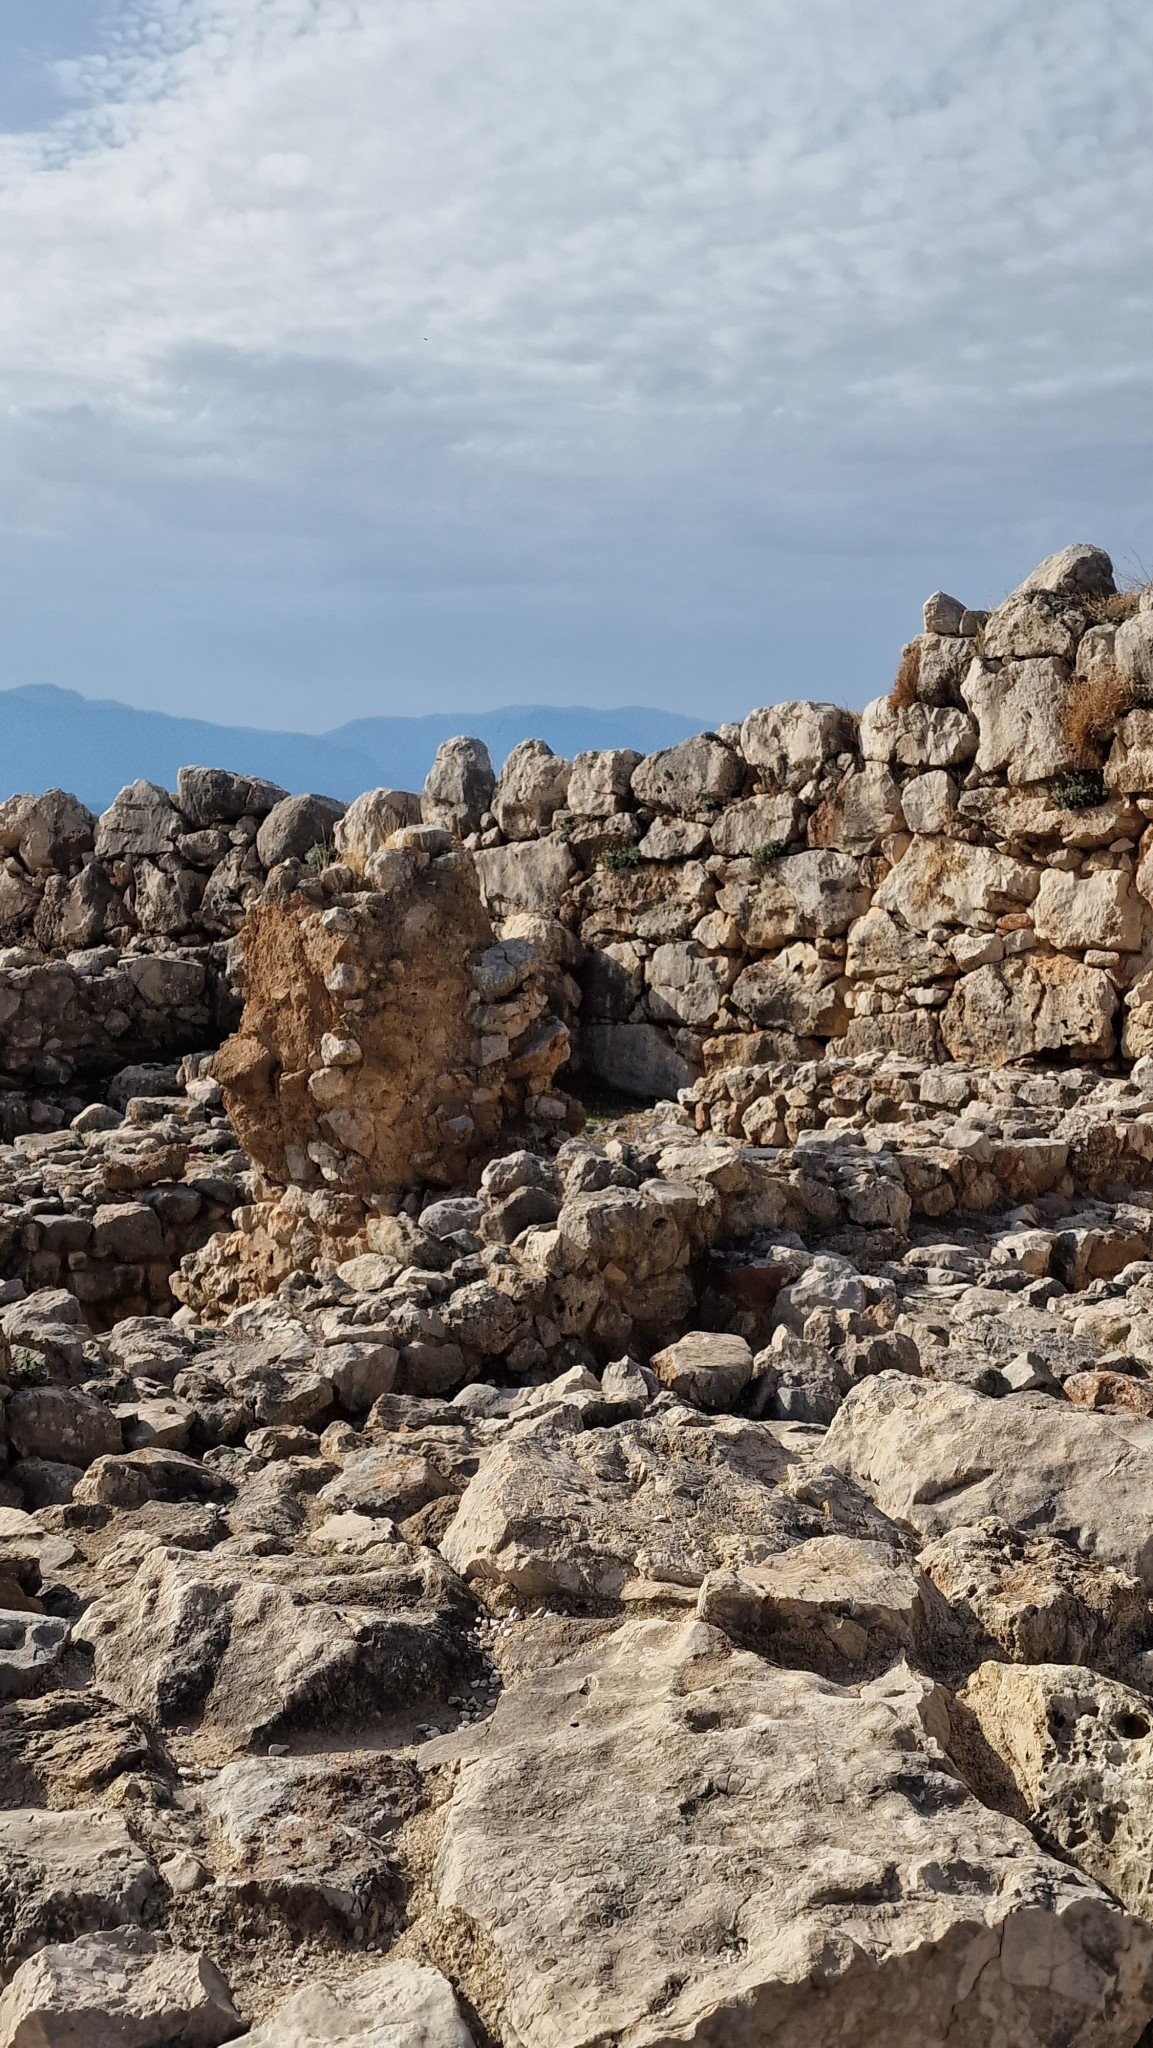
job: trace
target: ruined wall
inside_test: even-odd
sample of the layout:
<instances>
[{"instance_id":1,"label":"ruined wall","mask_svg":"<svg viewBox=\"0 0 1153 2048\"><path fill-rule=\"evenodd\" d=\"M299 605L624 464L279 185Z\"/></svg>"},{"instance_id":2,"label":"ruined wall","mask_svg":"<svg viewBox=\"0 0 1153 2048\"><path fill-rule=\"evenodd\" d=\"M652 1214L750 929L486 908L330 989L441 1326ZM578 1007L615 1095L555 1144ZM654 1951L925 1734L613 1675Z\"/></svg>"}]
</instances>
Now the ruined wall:
<instances>
[{"instance_id":1,"label":"ruined wall","mask_svg":"<svg viewBox=\"0 0 1153 2048\"><path fill-rule=\"evenodd\" d=\"M217 1044L239 1014L239 959L229 943L273 871L292 883L315 847L326 849L344 806L320 797L290 797L274 785L212 769L182 769L175 796L145 781L129 784L99 818L62 790L12 797L0 806L0 1071L12 1083L59 1084L78 1072L111 1072L141 1057L164 1057Z\"/></svg>"},{"instance_id":2,"label":"ruined wall","mask_svg":"<svg viewBox=\"0 0 1153 2048\"><path fill-rule=\"evenodd\" d=\"M618 751L559 762L537 741L512 754L481 813L462 809L489 903L498 914L530 909L560 919L581 942L582 1056L594 1073L643 1094L669 1093L703 1070L818 1057L826 1049L994 1065L1037 1055L1093 1061L1139 1057L1153 1042L1153 592L1117 595L1107 556L1081 545L1047 561L992 614L973 612L940 593L925 605L925 631L903 652L896 689L857 715L826 704L778 704L644 760Z\"/></svg>"},{"instance_id":3,"label":"ruined wall","mask_svg":"<svg viewBox=\"0 0 1153 2048\"><path fill-rule=\"evenodd\" d=\"M368 876L334 863L319 881L254 907L244 930L246 1002L240 1026L211 1063L237 1134L261 1175L255 1198L238 1219L237 1258L266 1284L319 1254L337 1258L381 1250L403 1198L419 1188L460 1186L506 1125L554 1135L582 1121L577 1106L551 1085L570 1055L569 1030L548 1004L553 978L549 949L528 935L497 940L482 901L473 860L442 827L399 827L368 861Z\"/></svg>"},{"instance_id":4,"label":"ruined wall","mask_svg":"<svg viewBox=\"0 0 1153 2048\"><path fill-rule=\"evenodd\" d=\"M9 1065L24 1073L40 1057L68 1068L218 1041L235 1017L243 967L235 936L251 904L284 900L314 873L337 895L415 821L452 832L472 855L498 937L527 935L548 960L550 1009L571 1027L585 1073L641 1096L669 1095L703 1073L844 1052L991 1065L1022 1059L1133 1060L1153 1045L1153 591L1118 595L1107 556L1078 545L1049 560L989 615L938 593L925 607L925 631L903 651L895 691L856 714L829 704L778 704L646 758L618 749L562 760L535 739L516 747L498 778L480 742L454 739L441 749L422 794L373 790L347 808L209 769L182 770L176 795L135 783L97 820L59 791L0 807L0 934L25 950L0 955L0 1000Z\"/></svg>"}]
</instances>

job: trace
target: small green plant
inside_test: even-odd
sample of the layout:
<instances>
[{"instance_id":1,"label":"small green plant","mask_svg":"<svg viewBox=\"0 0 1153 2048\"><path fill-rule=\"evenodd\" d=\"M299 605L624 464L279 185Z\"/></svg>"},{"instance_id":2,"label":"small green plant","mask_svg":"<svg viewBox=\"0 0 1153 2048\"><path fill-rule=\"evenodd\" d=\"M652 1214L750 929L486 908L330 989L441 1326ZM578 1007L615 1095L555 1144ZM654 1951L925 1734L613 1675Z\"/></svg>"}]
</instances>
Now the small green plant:
<instances>
[{"instance_id":1,"label":"small green plant","mask_svg":"<svg viewBox=\"0 0 1153 2048\"><path fill-rule=\"evenodd\" d=\"M575 820L571 812L563 811L556 814L553 821L553 828L555 835L562 844L569 844L573 835Z\"/></svg>"},{"instance_id":2,"label":"small green plant","mask_svg":"<svg viewBox=\"0 0 1153 2048\"><path fill-rule=\"evenodd\" d=\"M335 861L335 849L331 841L326 840L314 844L306 854L304 864L308 872L314 876L318 876Z\"/></svg>"},{"instance_id":3,"label":"small green plant","mask_svg":"<svg viewBox=\"0 0 1153 2048\"><path fill-rule=\"evenodd\" d=\"M16 1347L12 1353L10 1371L10 1382L21 1387L32 1387L45 1384L48 1377L46 1365L40 1355L26 1347Z\"/></svg>"},{"instance_id":4,"label":"small green plant","mask_svg":"<svg viewBox=\"0 0 1153 2048\"><path fill-rule=\"evenodd\" d=\"M1053 799L1059 807L1072 811L1084 811L1094 808L1106 800L1107 792L1101 771L1095 769L1073 770L1057 779L1051 785Z\"/></svg>"},{"instance_id":5,"label":"small green plant","mask_svg":"<svg viewBox=\"0 0 1153 2048\"><path fill-rule=\"evenodd\" d=\"M600 857L600 866L611 872L622 872L638 868L643 864L639 844L632 843L627 845L610 847L604 850Z\"/></svg>"},{"instance_id":6,"label":"small green plant","mask_svg":"<svg viewBox=\"0 0 1153 2048\"><path fill-rule=\"evenodd\" d=\"M787 843L775 840L765 841L752 855L753 866L762 869L767 868L784 855Z\"/></svg>"}]
</instances>

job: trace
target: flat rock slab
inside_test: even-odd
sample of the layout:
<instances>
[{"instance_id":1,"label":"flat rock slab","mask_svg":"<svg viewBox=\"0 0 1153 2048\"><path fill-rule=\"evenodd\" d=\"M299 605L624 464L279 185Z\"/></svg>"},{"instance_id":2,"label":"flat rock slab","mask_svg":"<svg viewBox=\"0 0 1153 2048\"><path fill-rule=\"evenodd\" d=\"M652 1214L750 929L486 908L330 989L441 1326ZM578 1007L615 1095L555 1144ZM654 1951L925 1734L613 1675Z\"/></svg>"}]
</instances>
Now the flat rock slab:
<instances>
[{"instance_id":1,"label":"flat rock slab","mask_svg":"<svg viewBox=\"0 0 1153 2048\"><path fill-rule=\"evenodd\" d=\"M832 1535L813 1538L761 1564L712 1573L703 1581L697 1612L741 1647L756 1651L776 1664L813 1671L842 1683L879 1673L898 1656L922 1647L929 1639L939 1601L915 1561L890 1546L873 1541Z\"/></svg>"},{"instance_id":2,"label":"flat rock slab","mask_svg":"<svg viewBox=\"0 0 1153 2048\"><path fill-rule=\"evenodd\" d=\"M396 1546L377 1546L371 1566L292 1556L217 1556L159 1546L146 1552L134 1574L87 1609L77 1633L94 1645L97 1683L118 1704L164 1726L200 1716L243 1745L285 1729L327 1727L350 1715L394 1712L420 1698L441 1696L462 1660L469 1605L463 1588L433 1554Z\"/></svg>"},{"instance_id":3,"label":"flat rock slab","mask_svg":"<svg viewBox=\"0 0 1153 2048\"><path fill-rule=\"evenodd\" d=\"M1131 2048L1148 2014L1153 1984L1153 1931L1091 1883L1041 1850L1023 1825L984 1808L966 1790L922 1725L935 1704L928 1684L900 1671L850 1691L737 1650L707 1624L634 1620L591 1649L533 1676L506 1696L456 1781L436 1877L446 1942L464 1919L476 1932L483 1965L466 1989L491 2032L529 2048L763 2048L1055 2048Z\"/></svg>"},{"instance_id":4,"label":"flat rock slab","mask_svg":"<svg viewBox=\"0 0 1153 2048\"><path fill-rule=\"evenodd\" d=\"M585 1432L558 1424L502 1444L485 1457L441 1543L442 1554L467 1580L526 1598L615 1599L633 1578L695 1588L713 1570L761 1560L825 1529L900 1540L867 1499L832 1475L836 1497L805 1485L805 1462L770 1426L728 1418L706 1419L693 1409L677 1407L661 1415Z\"/></svg>"},{"instance_id":5,"label":"flat rock slab","mask_svg":"<svg viewBox=\"0 0 1153 2048\"><path fill-rule=\"evenodd\" d=\"M120 1818L94 1811L47 1812L19 1809L0 1813L0 1966L9 1969L50 1938L71 1937L122 1924L137 1925L159 1904L161 1888L155 1870Z\"/></svg>"},{"instance_id":6,"label":"flat rock slab","mask_svg":"<svg viewBox=\"0 0 1153 2048\"><path fill-rule=\"evenodd\" d=\"M160 1945L152 1936L127 1928L45 1948L22 1965L0 1999L0 2048L133 2048L214 2048L243 2031L225 1979L206 1955Z\"/></svg>"},{"instance_id":7,"label":"flat rock slab","mask_svg":"<svg viewBox=\"0 0 1153 2048\"><path fill-rule=\"evenodd\" d=\"M291 1996L266 2020L244 2037L240 2048L474 2048L473 2039L460 2014L450 1983L436 1970L400 1958L338 1983L315 1983Z\"/></svg>"},{"instance_id":8,"label":"flat rock slab","mask_svg":"<svg viewBox=\"0 0 1153 2048\"><path fill-rule=\"evenodd\" d=\"M932 1538L991 1516L1033 1532L1067 1537L1096 1561L1132 1573L1153 1589L1153 1421L1120 1413L1098 1414L1038 1393L996 1400L955 1385L884 1373L854 1386L831 1425L824 1446L825 1456L862 1487L885 1513Z\"/></svg>"}]
</instances>

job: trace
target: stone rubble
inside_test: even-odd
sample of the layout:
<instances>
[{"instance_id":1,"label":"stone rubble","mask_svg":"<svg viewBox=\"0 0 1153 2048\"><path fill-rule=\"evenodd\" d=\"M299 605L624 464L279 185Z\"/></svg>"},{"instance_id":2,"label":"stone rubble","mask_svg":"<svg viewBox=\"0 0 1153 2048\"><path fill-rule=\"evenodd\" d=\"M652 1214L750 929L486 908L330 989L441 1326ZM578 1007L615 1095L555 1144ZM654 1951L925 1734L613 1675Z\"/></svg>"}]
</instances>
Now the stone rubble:
<instances>
[{"instance_id":1,"label":"stone rubble","mask_svg":"<svg viewBox=\"0 0 1153 2048\"><path fill-rule=\"evenodd\" d=\"M935 592L891 698L865 710L779 705L647 759L615 749L566 762L531 740L496 773L475 740L442 747L423 795L379 789L344 807L210 769L183 770L175 794L133 784L98 821L61 791L0 806L0 1778L0 2048L216 2048L685 2048L1149 2048L1153 2024L1153 1236L1152 825L1153 608L1117 592L1100 550L1056 555L991 615Z\"/></svg>"}]
</instances>

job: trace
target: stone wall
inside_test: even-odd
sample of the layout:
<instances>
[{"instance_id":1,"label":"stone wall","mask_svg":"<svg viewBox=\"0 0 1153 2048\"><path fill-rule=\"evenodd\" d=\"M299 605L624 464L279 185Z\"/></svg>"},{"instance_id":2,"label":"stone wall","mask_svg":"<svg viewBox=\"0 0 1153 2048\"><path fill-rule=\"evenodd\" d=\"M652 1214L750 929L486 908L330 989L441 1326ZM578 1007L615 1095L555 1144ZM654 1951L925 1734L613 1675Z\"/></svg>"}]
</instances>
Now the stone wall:
<instances>
[{"instance_id":1,"label":"stone wall","mask_svg":"<svg viewBox=\"0 0 1153 2048\"><path fill-rule=\"evenodd\" d=\"M113 1073L131 1060L171 1056L218 1043L239 1015L239 956L229 943L274 871L289 884L326 855L343 806L323 797L290 797L275 785L211 769L182 769L175 795L146 782L131 783L99 818L65 791L15 796L0 806L0 1066L10 1083L55 1086L77 1073Z\"/></svg>"},{"instance_id":2,"label":"stone wall","mask_svg":"<svg viewBox=\"0 0 1153 2048\"><path fill-rule=\"evenodd\" d=\"M423 804L466 834L495 914L530 911L560 920L581 945L581 1056L592 1073L639 1094L669 1093L704 1070L819 1057L828 1050L994 1065L1035 1056L1097 1062L1143 1054L1153 1043L1153 713L1153 609L1153 592L1117 594L1108 556L1079 545L1048 560L992 614L971 611L939 592L925 606L925 631L903 651L895 689L857 715L830 704L783 703L644 759L617 750L560 762L538 741L517 747L497 780L483 781L473 745L471 801L445 802L468 743L452 743L430 777Z\"/></svg>"},{"instance_id":3,"label":"stone wall","mask_svg":"<svg viewBox=\"0 0 1153 2048\"><path fill-rule=\"evenodd\" d=\"M473 855L497 937L527 935L550 964L552 1010L578 1029L575 1059L589 1077L643 1097L670 1095L704 1073L826 1056L894 1052L917 1061L1131 1060L1153 1047L1153 591L1118 594L1107 555L1079 544L1050 559L991 614L938 593L925 606L925 629L902 653L895 689L857 714L829 704L781 703L646 758L618 749L561 760L540 740L521 743L496 777L483 744L462 738L442 746L423 792L372 791L348 808L207 768L182 770L176 795L135 783L98 820L60 791L0 806L0 935L20 950L0 954L0 1004L10 1070L48 1076L219 1041L236 1018L243 969L236 935L252 903L284 900L313 874L334 897L417 822L451 831Z\"/></svg>"}]
</instances>

